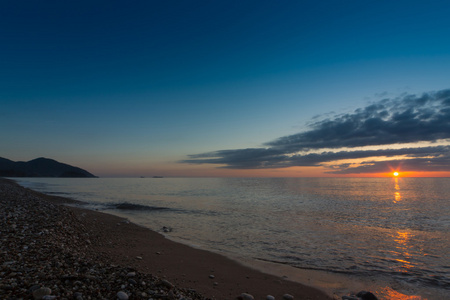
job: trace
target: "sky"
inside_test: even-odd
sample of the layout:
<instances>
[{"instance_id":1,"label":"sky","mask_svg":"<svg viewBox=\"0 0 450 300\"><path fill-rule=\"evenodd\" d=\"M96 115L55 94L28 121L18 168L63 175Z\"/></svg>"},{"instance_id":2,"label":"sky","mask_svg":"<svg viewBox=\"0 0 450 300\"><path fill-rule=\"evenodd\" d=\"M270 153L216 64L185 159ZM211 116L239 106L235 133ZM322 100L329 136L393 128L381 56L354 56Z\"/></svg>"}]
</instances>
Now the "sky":
<instances>
[{"instance_id":1,"label":"sky","mask_svg":"<svg viewBox=\"0 0 450 300\"><path fill-rule=\"evenodd\" d=\"M450 176L450 1L342 1L109 1L0 1L0 156L15 161L26 161L39 157L46 157L83 168L98 176L258 176L273 177L296 176L384 176L397 169L407 176Z\"/></svg>"}]
</instances>

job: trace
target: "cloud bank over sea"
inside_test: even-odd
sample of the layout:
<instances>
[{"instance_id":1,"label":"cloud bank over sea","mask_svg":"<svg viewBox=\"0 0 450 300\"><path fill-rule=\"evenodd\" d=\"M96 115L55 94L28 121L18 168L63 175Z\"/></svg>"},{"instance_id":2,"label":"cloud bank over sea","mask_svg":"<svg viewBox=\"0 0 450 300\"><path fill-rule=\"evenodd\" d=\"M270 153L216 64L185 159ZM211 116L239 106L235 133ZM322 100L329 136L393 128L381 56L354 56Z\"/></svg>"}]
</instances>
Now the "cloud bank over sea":
<instances>
[{"instance_id":1,"label":"cloud bank over sea","mask_svg":"<svg viewBox=\"0 0 450 300\"><path fill-rule=\"evenodd\" d=\"M401 167L402 171L440 172L450 170L450 88L421 94L405 94L395 98L385 98L349 113L331 116L327 115L319 121L314 121L308 125L308 130L276 139L263 144L261 148L222 150L190 155L181 163L200 164L215 164L220 168L239 169L270 169L300 166L321 166L327 169L327 173L338 174L378 173Z\"/></svg>"}]
</instances>

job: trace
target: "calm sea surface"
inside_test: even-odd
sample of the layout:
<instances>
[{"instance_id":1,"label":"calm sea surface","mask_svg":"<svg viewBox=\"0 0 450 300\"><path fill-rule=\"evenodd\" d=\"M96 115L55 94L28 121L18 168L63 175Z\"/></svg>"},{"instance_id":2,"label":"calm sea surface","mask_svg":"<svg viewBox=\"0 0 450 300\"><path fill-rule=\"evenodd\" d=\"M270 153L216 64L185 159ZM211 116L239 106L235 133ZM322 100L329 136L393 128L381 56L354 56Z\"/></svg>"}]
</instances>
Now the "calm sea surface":
<instances>
[{"instance_id":1,"label":"calm sea surface","mask_svg":"<svg viewBox=\"0 0 450 300\"><path fill-rule=\"evenodd\" d=\"M18 181L21 185L46 193L59 195L87 202L89 208L123 216L134 222L190 244L221 252L287 264L295 267L328 271L352 275L383 277L411 286L428 287L450 293L450 178L262 178L149 178L127 179L59 179L25 178Z\"/></svg>"}]
</instances>

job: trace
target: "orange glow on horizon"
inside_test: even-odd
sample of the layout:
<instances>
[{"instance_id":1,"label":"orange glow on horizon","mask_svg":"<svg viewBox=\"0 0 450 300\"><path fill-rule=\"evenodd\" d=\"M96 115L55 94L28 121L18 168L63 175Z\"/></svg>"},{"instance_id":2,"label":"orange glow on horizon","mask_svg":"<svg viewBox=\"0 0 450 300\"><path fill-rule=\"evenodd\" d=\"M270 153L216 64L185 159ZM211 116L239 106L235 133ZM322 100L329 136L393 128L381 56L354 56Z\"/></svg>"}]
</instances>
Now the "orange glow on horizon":
<instances>
[{"instance_id":1,"label":"orange glow on horizon","mask_svg":"<svg viewBox=\"0 0 450 300\"><path fill-rule=\"evenodd\" d=\"M107 161L103 161L79 164L92 173L101 177L137 177L141 176L150 177L155 175L167 177L329 177L368 178L375 177L396 178L419 177L450 177L450 171L444 172L401 171L398 177L393 175L397 168L387 169L386 172L374 173L362 173L338 174L328 173L331 169L324 167L296 167L273 169L252 169L244 170L220 168L202 165L194 165L146 161L144 163L139 159L120 163Z\"/></svg>"}]
</instances>

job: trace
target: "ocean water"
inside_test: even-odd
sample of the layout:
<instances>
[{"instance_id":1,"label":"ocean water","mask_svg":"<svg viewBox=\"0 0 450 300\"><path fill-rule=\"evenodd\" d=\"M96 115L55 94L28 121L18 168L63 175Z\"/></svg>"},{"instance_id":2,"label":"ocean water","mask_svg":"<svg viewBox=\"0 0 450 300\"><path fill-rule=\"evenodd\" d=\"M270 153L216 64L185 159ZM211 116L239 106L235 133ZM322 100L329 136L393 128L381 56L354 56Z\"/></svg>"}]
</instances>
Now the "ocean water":
<instances>
[{"instance_id":1,"label":"ocean water","mask_svg":"<svg viewBox=\"0 0 450 300\"><path fill-rule=\"evenodd\" d=\"M413 289L439 291L439 295L450 295L450 178L134 178L120 179L116 178L82 179L24 178L17 181L22 185L41 192L68 197L86 202L86 207L125 217L134 222L165 234L171 238L203 248L228 254L286 264L294 267L345 274L352 276L387 280L400 289Z\"/></svg>"}]
</instances>

